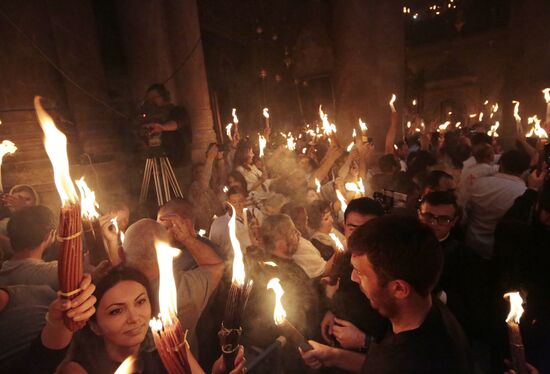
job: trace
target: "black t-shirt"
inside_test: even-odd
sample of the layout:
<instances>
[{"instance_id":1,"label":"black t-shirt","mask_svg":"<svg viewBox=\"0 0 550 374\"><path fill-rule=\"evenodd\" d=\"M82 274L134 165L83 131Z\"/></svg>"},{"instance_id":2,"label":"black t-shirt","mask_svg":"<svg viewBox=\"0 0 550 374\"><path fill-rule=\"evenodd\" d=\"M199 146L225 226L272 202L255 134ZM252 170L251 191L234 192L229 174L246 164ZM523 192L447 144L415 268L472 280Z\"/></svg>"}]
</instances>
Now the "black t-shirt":
<instances>
[{"instance_id":1,"label":"black t-shirt","mask_svg":"<svg viewBox=\"0 0 550 374\"><path fill-rule=\"evenodd\" d=\"M163 148L173 165L177 165L181 163L189 162L191 158L191 153L192 133L188 115L184 107L183 107L170 104L162 108L162 124L172 121L176 121L178 128L174 131L166 131L162 132L162 144Z\"/></svg>"},{"instance_id":2,"label":"black t-shirt","mask_svg":"<svg viewBox=\"0 0 550 374\"><path fill-rule=\"evenodd\" d=\"M445 306L435 299L433 305L422 325L416 329L395 334L390 329L381 341L372 343L367 354L361 373L388 373L402 374L407 373L470 373L474 370L466 338L459 324Z\"/></svg>"}]
</instances>

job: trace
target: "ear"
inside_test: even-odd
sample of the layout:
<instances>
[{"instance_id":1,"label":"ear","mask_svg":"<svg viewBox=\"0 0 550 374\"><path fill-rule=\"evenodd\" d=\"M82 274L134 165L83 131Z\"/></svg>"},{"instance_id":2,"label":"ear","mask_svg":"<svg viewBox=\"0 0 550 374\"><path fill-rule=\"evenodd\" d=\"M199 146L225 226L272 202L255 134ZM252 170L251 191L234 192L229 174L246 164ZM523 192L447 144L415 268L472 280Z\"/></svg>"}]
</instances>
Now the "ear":
<instances>
[{"instance_id":1,"label":"ear","mask_svg":"<svg viewBox=\"0 0 550 374\"><path fill-rule=\"evenodd\" d=\"M389 289L393 297L400 300L407 298L411 293L412 292L412 288L410 284L403 280L397 279L392 281L391 281L389 285Z\"/></svg>"},{"instance_id":2,"label":"ear","mask_svg":"<svg viewBox=\"0 0 550 374\"><path fill-rule=\"evenodd\" d=\"M46 243L46 247L47 246L51 245L54 241L55 239L56 231L57 230L53 229L45 235L43 239L43 243Z\"/></svg>"},{"instance_id":3,"label":"ear","mask_svg":"<svg viewBox=\"0 0 550 374\"><path fill-rule=\"evenodd\" d=\"M91 330L98 336L102 336L101 330L100 329L96 321L94 320L89 320L88 323L90 327Z\"/></svg>"}]
</instances>

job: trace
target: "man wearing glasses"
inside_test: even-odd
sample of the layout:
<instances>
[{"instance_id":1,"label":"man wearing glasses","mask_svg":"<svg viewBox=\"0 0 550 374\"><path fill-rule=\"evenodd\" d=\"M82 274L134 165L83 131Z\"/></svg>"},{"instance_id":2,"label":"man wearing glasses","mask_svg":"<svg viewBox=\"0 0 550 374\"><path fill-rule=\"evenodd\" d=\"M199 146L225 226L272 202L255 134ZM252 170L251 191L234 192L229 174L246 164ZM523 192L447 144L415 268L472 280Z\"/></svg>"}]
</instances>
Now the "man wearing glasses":
<instances>
[{"instance_id":1,"label":"man wearing glasses","mask_svg":"<svg viewBox=\"0 0 550 374\"><path fill-rule=\"evenodd\" d=\"M457 200L453 193L444 191L435 191L427 194L422 198L418 212L418 219L431 228L439 241L443 250L445 259L442 273L439 281L434 291L453 313L461 324L470 340L485 340L489 338L487 331L491 317L488 313L491 305L486 305L493 286L489 271L488 261L480 257L452 232L452 230L459 218Z\"/></svg>"}]
</instances>

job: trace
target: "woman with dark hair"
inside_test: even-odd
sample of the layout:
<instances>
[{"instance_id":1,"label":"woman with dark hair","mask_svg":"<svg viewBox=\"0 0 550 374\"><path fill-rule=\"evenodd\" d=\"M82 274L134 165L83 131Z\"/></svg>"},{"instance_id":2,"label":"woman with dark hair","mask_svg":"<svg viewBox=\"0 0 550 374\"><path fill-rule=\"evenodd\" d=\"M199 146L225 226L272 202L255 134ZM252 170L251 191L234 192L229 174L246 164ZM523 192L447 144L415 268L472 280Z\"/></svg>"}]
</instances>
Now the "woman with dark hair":
<instances>
[{"instance_id":1,"label":"woman with dark hair","mask_svg":"<svg viewBox=\"0 0 550 374\"><path fill-rule=\"evenodd\" d=\"M254 160L254 153L251 145L247 143L239 145L236 151L234 159L235 170L243 176L247 183L246 187L249 192L255 191L268 190L264 183L267 179L265 174L257 168L253 162Z\"/></svg>"},{"instance_id":2,"label":"woman with dark hair","mask_svg":"<svg viewBox=\"0 0 550 374\"><path fill-rule=\"evenodd\" d=\"M96 305L96 312L84 329L78 333L67 360L58 368L58 373L99 373L113 373L128 356L133 355L137 357L137 364L138 372L149 373L167 373L155 348L149 330L149 322L153 315L153 306L151 290L147 278L137 270L122 266L118 266L110 270L97 284L94 295L97 300ZM187 356L193 373L204 373L188 349ZM230 372L235 374L241 372L243 361L241 353L236 361L236 369ZM214 364L213 373L220 373L222 359Z\"/></svg>"},{"instance_id":3,"label":"woman with dark hair","mask_svg":"<svg viewBox=\"0 0 550 374\"><path fill-rule=\"evenodd\" d=\"M248 195L247 182L241 173L235 170L231 172L230 172L227 177L227 187L229 188L234 187L238 187L244 192L247 197Z\"/></svg>"}]
</instances>

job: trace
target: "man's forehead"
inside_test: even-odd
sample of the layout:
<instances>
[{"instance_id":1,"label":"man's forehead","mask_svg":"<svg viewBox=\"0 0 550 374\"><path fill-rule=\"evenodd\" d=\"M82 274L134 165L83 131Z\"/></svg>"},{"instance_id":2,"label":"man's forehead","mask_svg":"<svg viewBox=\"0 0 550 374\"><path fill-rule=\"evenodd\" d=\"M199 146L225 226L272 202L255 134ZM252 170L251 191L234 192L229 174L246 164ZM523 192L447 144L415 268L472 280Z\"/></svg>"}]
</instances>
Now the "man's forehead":
<instances>
[{"instance_id":1,"label":"man's forehead","mask_svg":"<svg viewBox=\"0 0 550 374\"><path fill-rule=\"evenodd\" d=\"M367 222L372 219L376 218L376 216L372 215L364 215L358 212L349 212L346 218L346 224L356 225L358 226L363 224Z\"/></svg>"},{"instance_id":2,"label":"man's forehead","mask_svg":"<svg viewBox=\"0 0 550 374\"><path fill-rule=\"evenodd\" d=\"M444 212L451 212L449 213L455 212L455 207L451 204L444 204L434 205L428 203L428 202L424 202L420 205L423 211Z\"/></svg>"}]
</instances>

